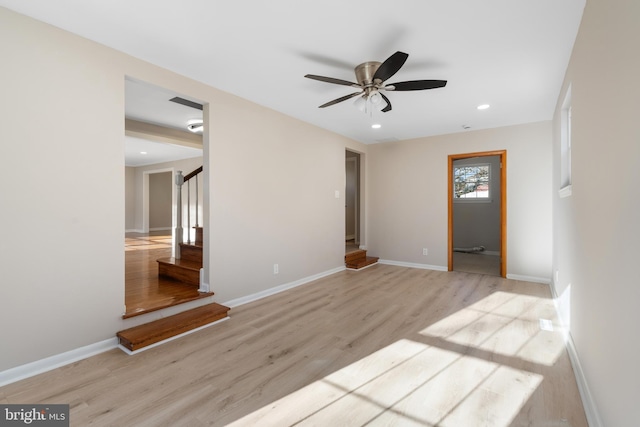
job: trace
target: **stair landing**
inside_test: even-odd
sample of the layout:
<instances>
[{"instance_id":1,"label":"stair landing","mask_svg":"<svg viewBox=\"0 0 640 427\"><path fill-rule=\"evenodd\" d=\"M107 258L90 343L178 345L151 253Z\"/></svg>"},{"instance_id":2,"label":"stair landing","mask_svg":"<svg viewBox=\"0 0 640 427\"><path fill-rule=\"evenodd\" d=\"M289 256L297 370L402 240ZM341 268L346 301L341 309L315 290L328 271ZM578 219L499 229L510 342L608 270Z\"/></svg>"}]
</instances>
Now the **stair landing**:
<instances>
[{"instance_id":1,"label":"stair landing","mask_svg":"<svg viewBox=\"0 0 640 427\"><path fill-rule=\"evenodd\" d=\"M120 345L130 351L133 352L177 336L228 317L228 312L230 308L216 303L212 303L151 322L121 331L117 333Z\"/></svg>"}]
</instances>

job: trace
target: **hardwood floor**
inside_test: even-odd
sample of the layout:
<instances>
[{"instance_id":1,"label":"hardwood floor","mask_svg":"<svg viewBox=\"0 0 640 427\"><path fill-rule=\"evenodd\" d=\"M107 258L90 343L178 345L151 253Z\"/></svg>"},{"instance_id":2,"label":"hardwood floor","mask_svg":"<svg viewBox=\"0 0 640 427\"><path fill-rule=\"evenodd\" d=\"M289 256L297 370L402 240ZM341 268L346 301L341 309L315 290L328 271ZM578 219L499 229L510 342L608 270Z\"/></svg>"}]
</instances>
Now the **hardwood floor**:
<instances>
[{"instance_id":1,"label":"hardwood floor","mask_svg":"<svg viewBox=\"0 0 640 427\"><path fill-rule=\"evenodd\" d=\"M358 272L345 271L234 309L229 320L130 357L116 349L1 388L0 403L70 403L72 426L278 426L301 425L334 426L386 425L405 426L507 427L526 426L585 427L587 422L547 286L484 275L415 269L380 264ZM539 318L550 320L555 330L541 330Z\"/></svg>"},{"instance_id":2,"label":"hardwood floor","mask_svg":"<svg viewBox=\"0 0 640 427\"><path fill-rule=\"evenodd\" d=\"M125 302L126 310L124 318L135 316L212 295L211 293L199 293L197 287L186 285L177 281L158 277L158 267L157 258L171 257L171 246L172 242L171 231L161 231L146 234L140 233L126 233L125 238Z\"/></svg>"}]
</instances>

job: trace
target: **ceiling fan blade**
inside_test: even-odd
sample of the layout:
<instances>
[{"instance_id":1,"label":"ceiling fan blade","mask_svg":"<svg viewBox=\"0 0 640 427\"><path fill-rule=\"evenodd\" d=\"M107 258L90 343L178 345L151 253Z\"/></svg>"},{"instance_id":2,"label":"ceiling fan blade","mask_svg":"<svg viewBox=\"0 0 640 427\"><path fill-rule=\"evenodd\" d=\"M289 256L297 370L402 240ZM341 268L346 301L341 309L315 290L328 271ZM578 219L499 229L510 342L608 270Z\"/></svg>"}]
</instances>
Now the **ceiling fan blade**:
<instances>
[{"instance_id":1,"label":"ceiling fan blade","mask_svg":"<svg viewBox=\"0 0 640 427\"><path fill-rule=\"evenodd\" d=\"M446 80L416 80L414 81L408 81L395 83L387 85L386 90L405 91L424 90L438 88L446 86L447 82ZM393 85L393 89L389 88Z\"/></svg>"},{"instance_id":2,"label":"ceiling fan blade","mask_svg":"<svg viewBox=\"0 0 640 427\"><path fill-rule=\"evenodd\" d=\"M374 82L377 78L378 79L383 82L394 75L404 64L408 58L408 54L398 51L392 55L384 61L376 71L373 77Z\"/></svg>"},{"instance_id":3,"label":"ceiling fan blade","mask_svg":"<svg viewBox=\"0 0 640 427\"><path fill-rule=\"evenodd\" d=\"M385 108L380 111L383 112L387 112L392 110L392 107L390 101L387 96L383 95L385 94L380 93L381 96L387 104Z\"/></svg>"},{"instance_id":4,"label":"ceiling fan blade","mask_svg":"<svg viewBox=\"0 0 640 427\"><path fill-rule=\"evenodd\" d=\"M343 85L347 86L360 87L357 83L351 82L344 80L334 78L315 75L308 74L304 76L304 77L324 82L336 84Z\"/></svg>"},{"instance_id":5,"label":"ceiling fan blade","mask_svg":"<svg viewBox=\"0 0 640 427\"><path fill-rule=\"evenodd\" d=\"M356 92L336 99L319 106L318 108L324 108L344 101L354 97L363 93L365 91L359 91L361 92Z\"/></svg>"}]
</instances>

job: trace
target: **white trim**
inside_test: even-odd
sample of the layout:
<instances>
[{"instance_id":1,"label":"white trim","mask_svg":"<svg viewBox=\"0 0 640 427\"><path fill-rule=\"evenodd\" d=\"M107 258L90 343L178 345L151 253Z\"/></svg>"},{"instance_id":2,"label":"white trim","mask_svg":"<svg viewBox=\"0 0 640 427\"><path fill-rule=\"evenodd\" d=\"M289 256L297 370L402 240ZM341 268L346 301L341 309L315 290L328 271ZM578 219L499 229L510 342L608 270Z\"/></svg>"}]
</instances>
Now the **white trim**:
<instances>
[{"instance_id":1,"label":"white trim","mask_svg":"<svg viewBox=\"0 0 640 427\"><path fill-rule=\"evenodd\" d=\"M24 379L55 369L98 354L112 349L117 347L118 341L116 337L109 339L42 359L0 372L0 387Z\"/></svg>"},{"instance_id":2,"label":"white trim","mask_svg":"<svg viewBox=\"0 0 640 427\"><path fill-rule=\"evenodd\" d=\"M412 263L398 261L388 260L379 259L378 263L383 264L397 266L413 268L433 270L440 271L448 271L448 268L445 266L430 265L426 264Z\"/></svg>"},{"instance_id":3,"label":"white trim","mask_svg":"<svg viewBox=\"0 0 640 427\"><path fill-rule=\"evenodd\" d=\"M365 269L375 265L378 264L378 261L375 262L367 265L367 266L356 269L355 268L351 268L347 267L346 270L351 271L361 271Z\"/></svg>"},{"instance_id":4,"label":"white trim","mask_svg":"<svg viewBox=\"0 0 640 427\"><path fill-rule=\"evenodd\" d=\"M559 190L559 197L562 198L568 197L572 195L572 185L570 184L564 187Z\"/></svg>"},{"instance_id":5,"label":"white trim","mask_svg":"<svg viewBox=\"0 0 640 427\"><path fill-rule=\"evenodd\" d=\"M281 285L259 292L222 303L225 306L232 308L258 300L284 291L289 289L294 288L330 275L346 270L346 266L342 266L323 272Z\"/></svg>"},{"instance_id":6,"label":"white trim","mask_svg":"<svg viewBox=\"0 0 640 427\"><path fill-rule=\"evenodd\" d=\"M142 348L137 350L132 351L123 346L118 343L117 347L124 352L129 355L134 355L147 350L158 346L164 344L168 342L182 337L209 327L230 319L228 315L227 317L218 320L199 327L166 339Z\"/></svg>"},{"instance_id":7,"label":"white trim","mask_svg":"<svg viewBox=\"0 0 640 427\"><path fill-rule=\"evenodd\" d=\"M604 425L601 420L598 410L592 395L577 352L570 330L563 321L558 300L559 298L554 282L552 280L549 285L558 319L562 329L565 342L565 346L573 369L581 399L584 408L589 427L603 427Z\"/></svg>"},{"instance_id":8,"label":"white trim","mask_svg":"<svg viewBox=\"0 0 640 427\"><path fill-rule=\"evenodd\" d=\"M144 233L143 229L125 229L125 232L131 232L140 233Z\"/></svg>"},{"instance_id":9,"label":"white trim","mask_svg":"<svg viewBox=\"0 0 640 427\"><path fill-rule=\"evenodd\" d=\"M506 277L508 279L523 281L531 282L549 285L552 281L548 278L544 278L532 276L521 275L511 274L507 274Z\"/></svg>"},{"instance_id":10,"label":"white trim","mask_svg":"<svg viewBox=\"0 0 640 427\"><path fill-rule=\"evenodd\" d=\"M602 427L605 425L602 422L594 400L589 388L586 377L583 370L570 332L568 332L565 337L565 341L568 354L575 373L577 384L584 408L589 427Z\"/></svg>"},{"instance_id":11,"label":"white trim","mask_svg":"<svg viewBox=\"0 0 640 427\"><path fill-rule=\"evenodd\" d=\"M161 231L172 230L172 227L156 227L152 228L149 228L149 231Z\"/></svg>"}]
</instances>

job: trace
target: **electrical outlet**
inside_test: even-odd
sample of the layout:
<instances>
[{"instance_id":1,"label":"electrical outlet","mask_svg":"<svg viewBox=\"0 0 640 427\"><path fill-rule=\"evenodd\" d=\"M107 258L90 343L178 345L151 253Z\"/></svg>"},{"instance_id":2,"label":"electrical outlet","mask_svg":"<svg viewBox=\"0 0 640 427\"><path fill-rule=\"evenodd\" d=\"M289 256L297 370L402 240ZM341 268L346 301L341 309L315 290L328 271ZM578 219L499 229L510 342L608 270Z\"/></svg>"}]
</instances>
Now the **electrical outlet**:
<instances>
[{"instance_id":1,"label":"electrical outlet","mask_svg":"<svg viewBox=\"0 0 640 427\"><path fill-rule=\"evenodd\" d=\"M278 264L274 264L273 267L273 274L278 274L279 272L279 266Z\"/></svg>"},{"instance_id":2,"label":"electrical outlet","mask_svg":"<svg viewBox=\"0 0 640 427\"><path fill-rule=\"evenodd\" d=\"M423 248L422 253L425 256L429 255L428 254L428 248Z\"/></svg>"}]
</instances>

